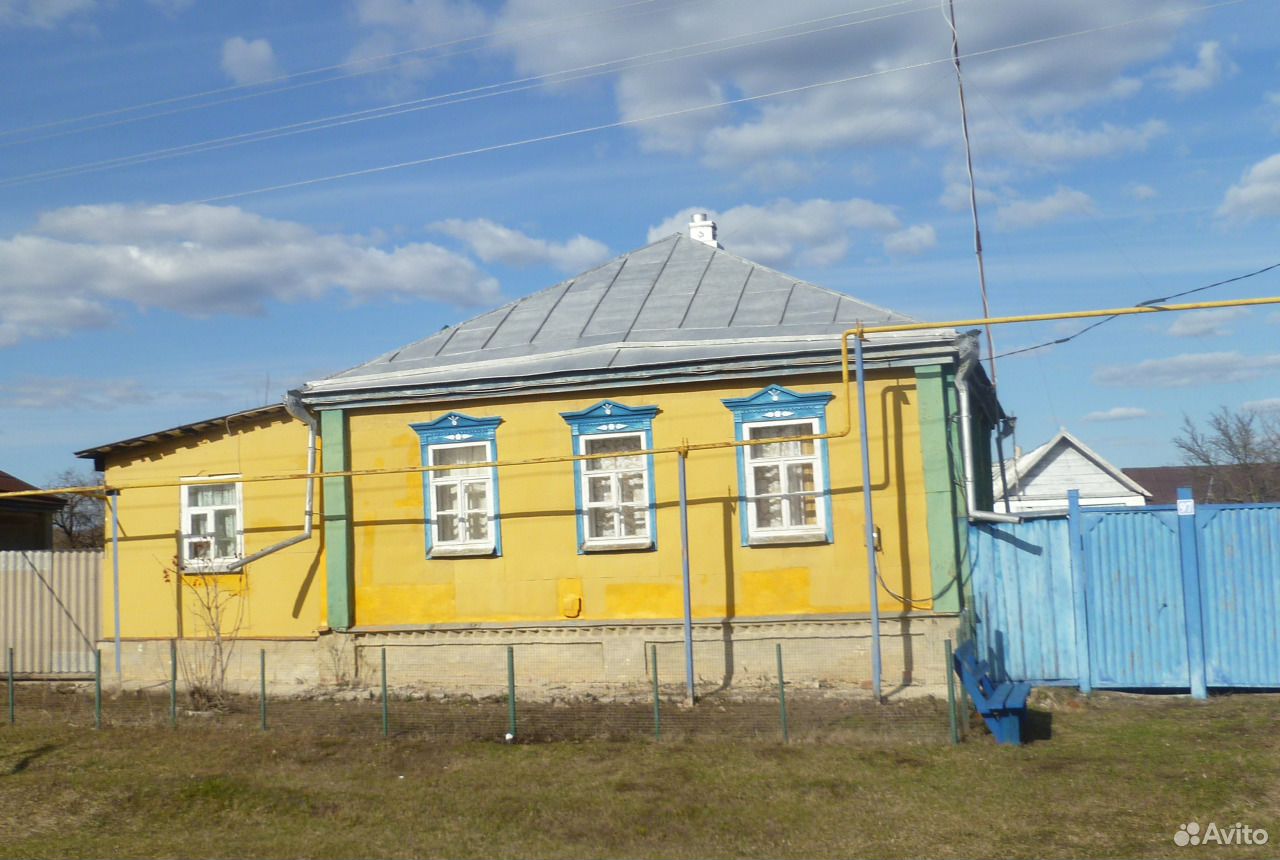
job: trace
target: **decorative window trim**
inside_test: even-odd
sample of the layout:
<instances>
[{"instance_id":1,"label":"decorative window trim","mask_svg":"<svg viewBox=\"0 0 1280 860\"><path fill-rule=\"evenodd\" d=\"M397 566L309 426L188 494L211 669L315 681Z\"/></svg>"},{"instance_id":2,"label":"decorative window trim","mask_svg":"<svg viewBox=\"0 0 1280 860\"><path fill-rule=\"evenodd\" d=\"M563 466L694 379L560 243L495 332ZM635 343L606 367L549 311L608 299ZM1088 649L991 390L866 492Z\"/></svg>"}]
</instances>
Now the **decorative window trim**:
<instances>
[{"instance_id":1,"label":"decorative window trim","mask_svg":"<svg viewBox=\"0 0 1280 860\"><path fill-rule=\"evenodd\" d=\"M656 406L630 407L611 400L605 400L583 410L560 413L571 429L573 452L578 455L586 453L586 439L603 438L639 435L643 449L653 448L652 423L659 410ZM620 538L594 539L589 537L588 513L584 492L585 476L584 461L574 461L574 490L578 554L626 551L652 551L657 549L657 511L653 455L644 455L648 498L647 513L647 536L642 538Z\"/></svg>"},{"instance_id":2,"label":"decorative window trim","mask_svg":"<svg viewBox=\"0 0 1280 860\"><path fill-rule=\"evenodd\" d=\"M779 385L770 385L747 397L722 399L722 403L734 414L735 439L745 442L749 427L777 425L813 421L819 435L827 432L826 407L835 397L829 392L799 393ZM822 472L817 499L820 509L818 527L799 528L765 533L752 533L748 508L747 449L744 445L736 448L739 489L738 505L741 545L746 546L809 543L829 543L833 541L833 516L831 500L831 475L827 440L817 440L817 458Z\"/></svg>"},{"instance_id":3,"label":"decorative window trim","mask_svg":"<svg viewBox=\"0 0 1280 860\"><path fill-rule=\"evenodd\" d=\"M244 519L243 486L240 473L180 477L180 530L179 569L182 574L197 575L213 573L225 573L244 556ZM188 497L188 489L195 484L232 484L235 489L236 533L235 556L228 558L218 558L205 560L188 558L188 546L193 539L189 533L191 508Z\"/></svg>"},{"instance_id":4,"label":"decorative window trim","mask_svg":"<svg viewBox=\"0 0 1280 860\"><path fill-rule=\"evenodd\" d=\"M431 466L431 449L484 443L487 447L489 462L498 460L496 432L503 419L498 417L478 418L455 412L451 412L433 421L409 424L420 440L420 461L423 466ZM489 481L491 490L490 519L492 542L467 544L454 542L440 543L435 540L436 524L432 514L433 507L431 471L422 472L425 553L427 558L470 557L500 557L502 552L500 492L497 467L490 467Z\"/></svg>"}]
</instances>

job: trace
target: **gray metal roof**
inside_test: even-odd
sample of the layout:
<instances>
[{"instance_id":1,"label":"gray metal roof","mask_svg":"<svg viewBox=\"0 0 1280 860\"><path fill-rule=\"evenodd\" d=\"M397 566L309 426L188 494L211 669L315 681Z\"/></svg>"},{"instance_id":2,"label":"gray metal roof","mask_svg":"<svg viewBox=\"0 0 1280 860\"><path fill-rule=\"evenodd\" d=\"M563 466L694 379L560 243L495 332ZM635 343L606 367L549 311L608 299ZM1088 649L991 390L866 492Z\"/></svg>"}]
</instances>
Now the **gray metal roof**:
<instances>
[{"instance_id":1,"label":"gray metal roof","mask_svg":"<svg viewBox=\"0 0 1280 860\"><path fill-rule=\"evenodd\" d=\"M834 338L855 325L914 321L909 317L794 278L677 233L619 257L574 278L511 303L303 388L303 398L315 404L374 399L390 388L422 394L434 390L489 389L525 385L533 378L548 379L606 374L614 381L636 371L650 375L657 369L803 353L818 349L829 355ZM937 342L955 332L923 332L901 340Z\"/></svg>"}]
</instances>

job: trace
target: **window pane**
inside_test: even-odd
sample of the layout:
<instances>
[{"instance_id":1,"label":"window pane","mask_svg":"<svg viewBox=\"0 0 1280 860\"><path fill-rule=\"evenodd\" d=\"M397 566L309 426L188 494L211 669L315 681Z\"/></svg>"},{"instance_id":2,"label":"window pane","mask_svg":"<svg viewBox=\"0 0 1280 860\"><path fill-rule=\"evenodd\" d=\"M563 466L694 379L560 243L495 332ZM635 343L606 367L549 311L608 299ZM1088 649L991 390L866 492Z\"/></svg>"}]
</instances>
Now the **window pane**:
<instances>
[{"instance_id":1,"label":"window pane","mask_svg":"<svg viewBox=\"0 0 1280 860\"><path fill-rule=\"evenodd\" d=\"M208 559L211 548L211 541L206 539L188 541L188 558L192 560L203 559Z\"/></svg>"},{"instance_id":2,"label":"window pane","mask_svg":"<svg viewBox=\"0 0 1280 860\"><path fill-rule=\"evenodd\" d=\"M438 512L456 512L458 507L458 493L456 484L440 484L435 487L435 507Z\"/></svg>"},{"instance_id":3,"label":"window pane","mask_svg":"<svg viewBox=\"0 0 1280 860\"><path fill-rule=\"evenodd\" d=\"M637 503L646 502L644 472L628 472L619 475L620 500L624 503Z\"/></svg>"},{"instance_id":4,"label":"window pane","mask_svg":"<svg viewBox=\"0 0 1280 860\"><path fill-rule=\"evenodd\" d=\"M791 519L790 526L813 526L818 524L817 513L817 497L810 495L802 496L788 496L789 514Z\"/></svg>"},{"instance_id":5,"label":"window pane","mask_svg":"<svg viewBox=\"0 0 1280 860\"><path fill-rule=\"evenodd\" d=\"M593 503L608 503L614 501L613 480L611 476L592 476L588 478L588 502Z\"/></svg>"},{"instance_id":6,"label":"window pane","mask_svg":"<svg viewBox=\"0 0 1280 860\"><path fill-rule=\"evenodd\" d=\"M814 463L787 463L787 492L810 492L815 489L814 480Z\"/></svg>"},{"instance_id":7,"label":"window pane","mask_svg":"<svg viewBox=\"0 0 1280 860\"><path fill-rule=\"evenodd\" d=\"M209 533L208 518L208 514L195 514L191 516L190 531L190 535L201 535Z\"/></svg>"},{"instance_id":8,"label":"window pane","mask_svg":"<svg viewBox=\"0 0 1280 860\"><path fill-rule=\"evenodd\" d=\"M597 438L586 438L584 442L584 453L589 454L619 453L642 450L641 436L637 434L619 437ZM618 456L584 461L584 466L587 471L597 471L619 469L636 469L642 467L642 456Z\"/></svg>"},{"instance_id":9,"label":"window pane","mask_svg":"<svg viewBox=\"0 0 1280 860\"><path fill-rule=\"evenodd\" d=\"M441 543L456 542L459 540L458 529L458 517L454 514L441 514L436 517L437 531L437 540Z\"/></svg>"},{"instance_id":10,"label":"window pane","mask_svg":"<svg viewBox=\"0 0 1280 860\"><path fill-rule=\"evenodd\" d=\"M625 537L648 537L647 516L647 507L625 507L621 510L622 532Z\"/></svg>"},{"instance_id":11,"label":"window pane","mask_svg":"<svg viewBox=\"0 0 1280 860\"><path fill-rule=\"evenodd\" d=\"M593 538L612 538L618 536L616 511L609 509L597 508L591 510L588 515L589 531L589 536Z\"/></svg>"},{"instance_id":12,"label":"window pane","mask_svg":"<svg viewBox=\"0 0 1280 860\"><path fill-rule=\"evenodd\" d=\"M463 466L470 463L488 462L488 448L485 442L473 445L442 447L431 447L430 452L432 465L441 466ZM433 474L454 478L472 475L483 475L487 472L485 468L459 468Z\"/></svg>"},{"instance_id":13,"label":"window pane","mask_svg":"<svg viewBox=\"0 0 1280 860\"><path fill-rule=\"evenodd\" d=\"M782 518L782 500L776 497L754 500L757 526L761 528L781 528L784 524Z\"/></svg>"},{"instance_id":14,"label":"window pane","mask_svg":"<svg viewBox=\"0 0 1280 860\"><path fill-rule=\"evenodd\" d=\"M210 484L208 485L196 485L188 487L188 504L192 507L235 506L235 484Z\"/></svg>"},{"instance_id":15,"label":"window pane","mask_svg":"<svg viewBox=\"0 0 1280 860\"><path fill-rule=\"evenodd\" d=\"M467 512L480 512L482 516L487 517L488 509L487 501L488 487L488 481L472 481L465 484L465 499Z\"/></svg>"},{"instance_id":16,"label":"window pane","mask_svg":"<svg viewBox=\"0 0 1280 860\"><path fill-rule=\"evenodd\" d=\"M466 519L467 525L467 540L473 542L484 541L488 539L488 518L486 513L481 512L477 513L469 513Z\"/></svg>"},{"instance_id":17,"label":"window pane","mask_svg":"<svg viewBox=\"0 0 1280 860\"><path fill-rule=\"evenodd\" d=\"M750 446L748 450L750 459L757 459L798 456L812 456L814 448L813 440L802 442L774 443ZM759 439L771 439L809 435L815 432L814 426L808 423L791 424L748 428L748 438L752 440Z\"/></svg>"},{"instance_id":18,"label":"window pane","mask_svg":"<svg viewBox=\"0 0 1280 860\"><path fill-rule=\"evenodd\" d=\"M754 494L757 495L782 492L780 471L778 466L771 465L769 466L753 466L754 486Z\"/></svg>"}]
</instances>

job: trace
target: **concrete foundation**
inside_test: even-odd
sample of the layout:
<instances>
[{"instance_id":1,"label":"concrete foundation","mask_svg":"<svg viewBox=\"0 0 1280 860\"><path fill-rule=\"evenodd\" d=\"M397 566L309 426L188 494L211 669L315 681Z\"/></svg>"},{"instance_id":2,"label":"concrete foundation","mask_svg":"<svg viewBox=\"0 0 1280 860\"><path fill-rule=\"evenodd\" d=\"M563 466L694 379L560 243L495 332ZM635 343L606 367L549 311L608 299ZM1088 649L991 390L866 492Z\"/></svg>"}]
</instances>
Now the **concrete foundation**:
<instances>
[{"instance_id":1,"label":"concrete foundation","mask_svg":"<svg viewBox=\"0 0 1280 860\"><path fill-rule=\"evenodd\" d=\"M271 695L324 695L333 691L380 688L384 648L389 689L433 694L504 695L507 681L507 647L512 648L517 695L534 699L591 696L630 698L650 695L654 655L662 688L674 692L685 689L684 631L679 621L649 622L565 623L525 626L495 624L438 626L430 628L356 629L297 640L229 639L221 645L227 690L256 694L260 681L260 652L266 651L266 681ZM835 695L871 693L871 621L863 616L699 621L693 625L695 682L699 695L717 691L748 693L774 687L777 677L776 646L781 645L788 686L829 690ZM944 639L956 637L957 616L921 614L881 618L882 693L889 698L926 694L945 696ZM131 689L167 683L171 673L170 640L125 640L121 646L122 672L116 675L113 642L102 642L104 683ZM216 644L203 640L180 640L177 645L180 686L211 676L219 655Z\"/></svg>"}]
</instances>

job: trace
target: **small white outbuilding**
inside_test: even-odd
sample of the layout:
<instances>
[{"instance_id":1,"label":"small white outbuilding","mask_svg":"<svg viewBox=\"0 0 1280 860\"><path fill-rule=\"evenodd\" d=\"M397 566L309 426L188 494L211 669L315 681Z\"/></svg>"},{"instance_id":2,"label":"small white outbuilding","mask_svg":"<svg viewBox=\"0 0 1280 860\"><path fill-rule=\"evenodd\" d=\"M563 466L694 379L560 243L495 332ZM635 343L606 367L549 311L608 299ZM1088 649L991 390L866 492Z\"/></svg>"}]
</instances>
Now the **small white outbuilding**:
<instances>
[{"instance_id":1,"label":"small white outbuilding","mask_svg":"<svg viewBox=\"0 0 1280 860\"><path fill-rule=\"evenodd\" d=\"M1068 491L1079 490L1081 505L1094 507L1109 506L1140 506L1148 503L1151 494L1119 469L1096 453L1066 429L1062 429L1052 440L1029 452L1005 461L1003 479L999 465L993 469L994 511L1010 513L1044 513L1066 511Z\"/></svg>"}]
</instances>

